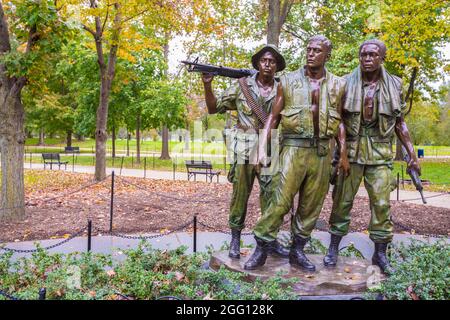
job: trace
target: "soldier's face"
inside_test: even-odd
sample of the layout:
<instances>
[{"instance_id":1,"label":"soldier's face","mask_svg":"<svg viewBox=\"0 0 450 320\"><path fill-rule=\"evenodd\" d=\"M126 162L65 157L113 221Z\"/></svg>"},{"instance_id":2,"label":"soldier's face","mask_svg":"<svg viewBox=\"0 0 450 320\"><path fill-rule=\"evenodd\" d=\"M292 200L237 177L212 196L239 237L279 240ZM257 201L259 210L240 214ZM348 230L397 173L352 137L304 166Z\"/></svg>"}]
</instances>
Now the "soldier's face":
<instances>
[{"instance_id":1,"label":"soldier's face","mask_svg":"<svg viewBox=\"0 0 450 320\"><path fill-rule=\"evenodd\" d=\"M323 67L324 66L326 61L328 60L329 56L328 50L325 44L324 45L322 41L312 41L308 43L306 50L306 66L313 68Z\"/></svg>"},{"instance_id":2,"label":"soldier's face","mask_svg":"<svg viewBox=\"0 0 450 320\"><path fill-rule=\"evenodd\" d=\"M275 74L277 69L277 62L275 57L272 53L268 51L263 54L260 59L258 63L259 68L258 68L260 73L264 76L269 76L274 77Z\"/></svg>"},{"instance_id":3,"label":"soldier's face","mask_svg":"<svg viewBox=\"0 0 450 320\"><path fill-rule=\"evenodd\" d=\"M381 66L383 62L383 57L382 59L380 49L377 45L371 44L365 44L361 49L359 57L361 68L363 72L372 72L379 69Z\"/></svg>"}]
</instances>

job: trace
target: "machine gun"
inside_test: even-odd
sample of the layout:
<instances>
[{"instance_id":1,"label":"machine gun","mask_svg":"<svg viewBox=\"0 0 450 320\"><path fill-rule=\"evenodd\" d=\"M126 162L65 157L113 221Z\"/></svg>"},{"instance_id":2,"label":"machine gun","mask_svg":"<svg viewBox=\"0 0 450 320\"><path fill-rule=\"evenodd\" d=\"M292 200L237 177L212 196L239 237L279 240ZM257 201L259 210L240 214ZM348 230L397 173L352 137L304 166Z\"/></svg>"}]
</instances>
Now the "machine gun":
<instances>
[{"instance_id":1,"label":"machine gun","mask_svg":"<svg viewBox=\"0 0 450 320\"><path fill-rule=\"evenodd\" d=\"M415 186L416 190L420 193L423 203L426 204L427 202L423 194L423 187L418 173L416 170L412 170L408 168L407 171L408 174L411 178L411 180ZM408 164L411 159L404 146L402 144L402 152L403 160Z\"/></svg>"},{"instance_id":2,"label":"machine gun","mask_svg":"<svg viewBox=\"0 0 450 320\"><path fill-rule=\"evenodd\" d=\"M192 62L183 60L181 63L186 64L188 72L197 72L206 73L214 75L238 79L239 78L255 75L254 74L258 71L249 69L239 69L226 67L203 64L198 63L198 57Z\"/></svg>"},{"instance_id":3,"label":"machine gun","mask_svg":"<svg viewBox=\"0 0 450 320\"><path fill-rule=\"evenodd\" d=\"M340 157L339 151L339 147L336 145L334 149L332 160L332 169L330 179L330 183L331 185L335 185L337 181L338 173L338 165Z\"/></svg>"}]
</instances>

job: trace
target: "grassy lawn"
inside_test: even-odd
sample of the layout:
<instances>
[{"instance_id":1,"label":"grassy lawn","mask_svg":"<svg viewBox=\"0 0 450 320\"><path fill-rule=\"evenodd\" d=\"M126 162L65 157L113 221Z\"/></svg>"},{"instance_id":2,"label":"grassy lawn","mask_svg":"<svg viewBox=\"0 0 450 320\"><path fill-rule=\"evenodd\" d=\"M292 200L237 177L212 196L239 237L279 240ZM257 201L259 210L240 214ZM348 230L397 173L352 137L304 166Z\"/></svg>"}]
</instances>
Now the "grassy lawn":
<instances>
[{"instance_id":1,"label":"grassy lawn","mask_svg":"<svg viewBox=\"0 0 450 320\"><path fill-rule=\"evenodd\" d=\"M175 166L175 170L181 172L186 172L184 160L191 160L191 157L174 157L170 160L163 160L159 159L159 155L155 155L153 156L141 157L141 161L138 165L136 157L132 156L128 157L107 157L107 167L120 169L121 167L135 169L144 169L144 167L148 170L172 171ZM69 161L67 168L70 172L72 164L84 166L95 166L95 159L91 156L76 156L69 155L67 156L61 155L61 161ZM219 157L213 158L204 156L203 160L211 161L215 170L225 170L224 160L225 161L223 157ZM31 163L43 163L41 156L35 155L31 157ZM25 164L25 168L29 168L30 158L29 154L26 154ZM194 160L201 160L201 157L195 157Z\"/></svg>"},{"instance_id":2,"label":"grassy lawn","mask_svg":"<svg viewBox=\"0 0 450 320\"><path fill-rule=\"evenodd\" d=\"M176 153L191 152L209 154L213 153L218 154L223 154L224 146L223 142L214 142L210 143L206 142L190 142L190 151L184 150L184 142L169 141L169 148L170 152L178 152ZM31 138L26 140L26 152L40 153L45 152L63 152L66 144L65 139L49 138L45 138L45 147L37 147L38 142L38 138ZM423 149L425 156L429 157L446 156L450 156L450 146L415 146L415 150ZM80 147L81 153L93 153L95 150L95 139L87 139L84 141L73 140L72 145ZM141 145L141 151L147 153L161 153L162 141L144 141ZM126 153L126 149L127 141L124 139L116 139L116 153ZM136 154L136 139L129 140L130 152ZM107 152L111 153L112 147L112 143L111 139L107 139Z\"/></svg>"},{"instance_id":3,"label":"grassy lawn","mask_svg":"<svg viewBox=\"0 0 450 320\"><path fill-rule=\"evenodd\" d=\"M450 191L450 159L421 159L420 161L422 173L421 178L423 180L428 180L433 184L429 186L424 186L425 189L431 191ZM400 175L400 180L402 177L402 165L403 167L403 174L405 179L410 179L409 175L406 172L406 162L394 162L394 173L396 177L398 172ZM415 190L414 186L407 186L406 189L410 189Z\"/></svg>"},{"instance_id":4,"label":"grassy lawn","mask_svg":"<svg viewBox=\"0 0 450 320\"><path fill-rule=\"evenodd\" d=\"M155 156L141 157L141 164L136 163L136 157L117 157L113 159L112 157L107 157L107 168L111 167L120 169L120 167L126 168L141 169L154 170L171 171L174 169L179 172L186 172L184 160L190 160L190 157L174 157L170 160L163 160L159 159L159 155L153 155ZM422 174L421 179L430 181L433 185L425 187L428 190L450 190L450 159L421 159ZM61 155L61 161L69 161L67 170L71 170L72 163L75 162L75 165L92 166L95 164L93 156L78 156L72 157L72 155L65 156ZM215 158L204 156L203 160L211 161L215 170L225 170L224 157ZM394 162L394 175L400 174L400 179L402 178L401 171L403 170L405 179L410 179L406 172L406 162ZM31 159L32 163L43 163L40 156L34 155ZM25 161L25 168L29 168L30 157L27 153ZM198 157L195 157L195 160L202 160ZM230 165L227 162L227 170Z\"/></svg>"},{"instance_id":5,"label":"grassy lawn","mask_svg":"<svg viewBox=\"0 0 450 320\"><path fill-rule=\"evenodd\" d=\"M190 142L190 150L184 150L185 142L169 141L169 151L178 153L189 152L212 154L222 154L225 146L223 142ZM27 153L60 152L64 152L64 148L66 145L66 141L59 139L45 139L45 146L38 147L38 138L32 138L26 140L25 148ZM84 141L73 140L72 145L79 147L81 153L93 153L95 150L95 139L87 139ZM162 141L145 141L141 143L141 152L150 153L160 153L162 148ZM126 153L127 145L127 141L124 139L116 139L116 153ZM130 153L136 154L136 140L134 139L129 141ZM111 153L112 149L112 142L109 138L107 141L107 153Z\"/></svg>"}]
</instances>

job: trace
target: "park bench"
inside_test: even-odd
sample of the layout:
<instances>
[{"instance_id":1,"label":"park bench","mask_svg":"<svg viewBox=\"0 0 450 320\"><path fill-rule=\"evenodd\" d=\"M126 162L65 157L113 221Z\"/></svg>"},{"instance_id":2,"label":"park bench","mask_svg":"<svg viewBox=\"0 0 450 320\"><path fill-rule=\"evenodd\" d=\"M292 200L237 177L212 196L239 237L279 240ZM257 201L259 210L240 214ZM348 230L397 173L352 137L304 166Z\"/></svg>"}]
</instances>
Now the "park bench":
<instances>
[{"instance_id":1,"label":"park bench","mask_svg":"<svg viewBox=\"0 0 450 320\"><path fill-rule=\"evenodd\" d=\"M196 181L196 175L199 174L204 174L206 177L206 181L208 181L208 177L211 183L213 178L215 175L217 178L217 182L219 182L219 180L220 170L212 170L212 165L210 161L202 161L190 160L186 160L185 163L187 171L188 176L188 180L189 182L191 177L194 177L194 181Z\"/></svg>"},{"instance_id":2,"label":"park bench","mask_svg":"<svg viewBox=\"0 0 450 320\"><path fill-rule=\"evenodd\" d=\"M50 165L50 169L52 169L52 165L55 164L57 164L59 168L60 169L61 169L61 165L65 165L65 169L67 169L67 163L70 161L61 161L60 158L60 154L58 153L42 153L42 156L44 164L44 170L46 167L46 165Z\"/></svg>"},{"instance_id":3,"label":"park bench","mask_svg":"<svg viewBox=\"0 0 450 320\"><path fill-rule=\"evenodd\" d=\"M80 153L80 148L78 147L66 146L65 149L65 153Z\"/></svg>"}]
</instances>

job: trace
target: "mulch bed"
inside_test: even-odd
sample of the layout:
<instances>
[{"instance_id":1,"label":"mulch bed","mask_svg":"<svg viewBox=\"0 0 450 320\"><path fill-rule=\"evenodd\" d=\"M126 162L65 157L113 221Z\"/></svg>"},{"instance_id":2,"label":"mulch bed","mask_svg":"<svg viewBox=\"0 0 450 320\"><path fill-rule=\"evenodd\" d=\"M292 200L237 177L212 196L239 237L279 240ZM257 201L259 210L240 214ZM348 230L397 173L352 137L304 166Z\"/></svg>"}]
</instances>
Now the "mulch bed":
<instances>
[{"instance_id":1,"label":"mulch bed","mask_svg":"<svg viewBox=\"0 0 450 320\"><path fill-rule=\"evenodd\" d=\"M199 226L200 231L228 230L228 213L232 186L228 184L144 179L127 177L126 178L116 177L114 204L114 230L119 233L129 234L150 233L166 233L192 220L194 214L198 214L198 221L211 227ZM33 190L27 190L26 206L26 217L23 221L13 222L2 222L0 226L0 242L59 238L66 237L85 227L89 218L93 221L94 234L104 234L109 228L110 192L110 180L92 186L92 176L59 172L51 172L56 178L54 184ZM407 233L441 235L450 236L450 209L392 201L391 206L393 221L407 227L407 230L396 224L395 233ZM369 199L362 197L356 197L352 212L351 231L366 231L370 218ZM249 201L245 232L251 231L260 215L258 195L259 189L256 183ZM320 229L326 229L332 203L330 193L326 199L319 220ZM283 229L289 230L289 213L285 218ZM192 231L192 227L188 227L183 231ZM88 186L81 190L81 186Z\"/></svg>"}]
</instances>

